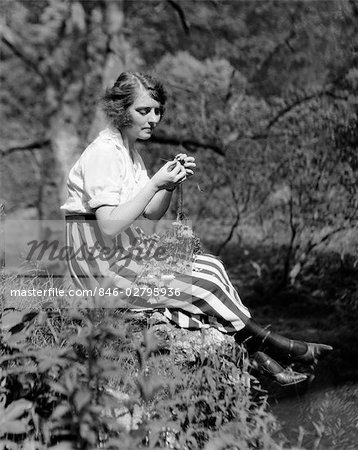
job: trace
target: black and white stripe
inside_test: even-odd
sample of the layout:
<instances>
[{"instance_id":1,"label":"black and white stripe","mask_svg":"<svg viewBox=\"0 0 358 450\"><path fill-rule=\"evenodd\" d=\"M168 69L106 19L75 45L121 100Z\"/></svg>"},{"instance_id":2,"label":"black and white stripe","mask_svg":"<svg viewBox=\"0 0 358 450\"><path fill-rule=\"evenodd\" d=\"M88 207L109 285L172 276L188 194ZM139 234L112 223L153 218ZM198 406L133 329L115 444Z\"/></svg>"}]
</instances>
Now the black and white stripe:
<instances>
[{"instance_id":1,"label":"black and white stripe","mask_svg":"<svg viewBox=\"0 0 358 450\"><path fill-rule=\"evenodd\" d=\"M213 326L223 332L232 333L239 331L243 328L251 316L248 310L243 304L237 292L230 281L222 262L214 256L206 254L196 256L191 273L185 274L179 274L171 281L169 286L180 291L180 296L162 296L155 305L151 304L146 297L126 298L126 308L146 308L164 309L163 314L179 326L183 328L198 329ZM88 252L89 257L81 261L76 258L68 258L68 263L71 276L76 286L82 289L92 289L96 286L108 285L109 279L113 287L124 289L131 287L141 267L129 250L139 236L133 225L113 240L105 239L100 231L97 220L75 220L67 215L66 222L67 246L75 252L82 248ZM107 258L99 257L102 248L112 246Z\"/></svg>"}]
</instances>

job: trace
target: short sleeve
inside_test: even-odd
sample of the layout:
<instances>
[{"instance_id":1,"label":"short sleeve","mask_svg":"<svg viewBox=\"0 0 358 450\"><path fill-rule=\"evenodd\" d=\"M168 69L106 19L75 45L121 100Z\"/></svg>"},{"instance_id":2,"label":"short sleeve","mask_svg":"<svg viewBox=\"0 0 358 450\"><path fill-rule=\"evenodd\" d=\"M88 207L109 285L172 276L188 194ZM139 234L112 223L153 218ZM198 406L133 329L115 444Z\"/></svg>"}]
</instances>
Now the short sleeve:
<instances>
[{"instance_id":1,"label":"short sleeve","mask_svg":"<svg viewBox=\"0 0 358 450\"><path fill-rule=\"evenodd\" d=\"M106 205L116 206L120 204L121 200L121 194L123 190L123 182L125 167L125 162L120 150L115 144L109 141L104 141L96 143L88 149L82 163L82 167L84 184L84 189L89 207L93 209Z\"/></svg>"}]
</instances>

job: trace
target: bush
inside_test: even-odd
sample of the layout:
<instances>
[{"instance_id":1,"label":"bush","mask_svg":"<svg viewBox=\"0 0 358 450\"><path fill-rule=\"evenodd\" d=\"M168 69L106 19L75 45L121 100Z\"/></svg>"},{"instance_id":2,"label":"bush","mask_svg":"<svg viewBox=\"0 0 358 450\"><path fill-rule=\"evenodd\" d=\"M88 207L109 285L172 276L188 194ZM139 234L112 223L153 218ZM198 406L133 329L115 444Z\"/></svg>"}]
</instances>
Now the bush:
<instances>
[{"instance_id":1,"label":"bush","mask_svg":"<svg viewBox=\"0 0 358 450\"><path fill-rule=\"evenodd\" d=\"M224 339L218 346L195 348L194 357L186 360L178 357L179 347L167 341L159 340L160 333L152 327L145 326L131 314L116 310L83 308L76 310L59 307L54 299L41 306L47 308L28 311L4 310L1 326L1 362L0 448L44 449L97 448L117 449L166 448L183 449L280 448L272 436L278 426L274 418L268 411L266 397L261 395L257 381L249 375L248 361L243 351Z\"/></svg>"}]
</instances>

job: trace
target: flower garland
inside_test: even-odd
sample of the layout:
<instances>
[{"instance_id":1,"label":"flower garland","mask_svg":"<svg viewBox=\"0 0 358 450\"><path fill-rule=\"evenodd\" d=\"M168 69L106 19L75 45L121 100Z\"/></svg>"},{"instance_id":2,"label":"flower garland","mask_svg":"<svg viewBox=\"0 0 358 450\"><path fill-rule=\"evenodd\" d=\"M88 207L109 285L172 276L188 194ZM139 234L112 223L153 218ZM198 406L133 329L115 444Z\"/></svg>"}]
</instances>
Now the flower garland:
<instances>
[{"instance_id":1,"label":"flower garland","mask_svg":"<svg viewBox=\"0 0 358 450\"><path fill-rule=\"evenodd\" d=\"M149 301L151 303L155 303L159 300L160 294L160 289L170 286L170 282L175 279L175 274L191 274L192 266L196 255L201 253L201 247L200 238L194 234L190 222L183 212L183 186L179 184L179 202L176 220L172 223L172 227L161 237L156 234L146 237L143 243L149 245L155 241L156 249L160 248L164 255L159 259L151 258L144 263L142 268L136 277L135 284L138 287L150 289L153 294Z\"/></svg>"}]
</instances>

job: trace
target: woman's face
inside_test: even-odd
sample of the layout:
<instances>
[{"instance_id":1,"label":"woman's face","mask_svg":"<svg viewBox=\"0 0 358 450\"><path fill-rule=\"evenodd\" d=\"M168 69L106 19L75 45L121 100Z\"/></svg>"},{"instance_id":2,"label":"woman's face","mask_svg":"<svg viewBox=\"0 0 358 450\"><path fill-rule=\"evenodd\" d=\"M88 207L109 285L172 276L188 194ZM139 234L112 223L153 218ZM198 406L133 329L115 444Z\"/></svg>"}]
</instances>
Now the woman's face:
<instances>
[{"instance_id":1,"label":"woman's face","mask_svg":"<svg viewBox=\"0 0 358 450\"><path fill-rule=\"evenodd\" d=\"M131 125L125 128L123 131L131 141L139 140L146 140L150 138L154 129L161 119L160 106L159 102L153 99L145 89L141 88L138 92L135 100L131 106L129 107L127 111L131 120Z\"/></svg>"}]
</instances>

